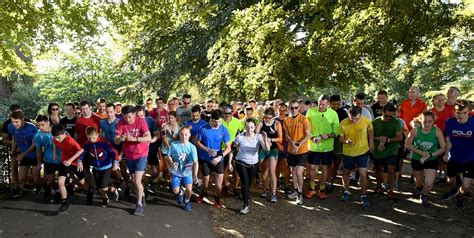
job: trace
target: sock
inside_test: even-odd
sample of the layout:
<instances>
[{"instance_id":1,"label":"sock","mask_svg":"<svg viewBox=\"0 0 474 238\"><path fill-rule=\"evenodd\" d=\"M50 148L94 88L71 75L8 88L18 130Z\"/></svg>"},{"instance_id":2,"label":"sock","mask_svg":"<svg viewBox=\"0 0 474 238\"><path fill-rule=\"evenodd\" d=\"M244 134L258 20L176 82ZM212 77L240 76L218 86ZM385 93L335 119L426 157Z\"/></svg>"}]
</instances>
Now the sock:
<instances>
[{"instance_id":1,"label":"sock","mask_svg":"<svg viewBox=\"0 0 474 238\"><path fill-rule=\"evenodd\" d=\"M326 185L324 184L320 184L319 189L320 191L324 191L326 187Z\"/></svg>"},{"instance_id":2,"label":"sock","mask_svg":"<svg viewBox=\"0 0 474 238\"><path fill-rule=\"evenodd\" d=\"M181 196L183 195L183 190L180 189L178 195Z\"/></svg>"}]
</instances>

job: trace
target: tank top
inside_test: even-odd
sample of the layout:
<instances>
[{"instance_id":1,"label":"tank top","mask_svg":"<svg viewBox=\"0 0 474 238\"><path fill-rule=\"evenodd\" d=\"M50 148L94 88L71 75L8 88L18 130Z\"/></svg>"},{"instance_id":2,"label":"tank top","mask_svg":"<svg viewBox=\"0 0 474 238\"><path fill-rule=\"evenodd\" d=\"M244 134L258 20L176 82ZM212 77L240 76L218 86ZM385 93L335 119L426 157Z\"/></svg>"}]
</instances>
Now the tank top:
<instances>
[{"instance_id":1,"label":"tank top","mask_svg":"<svg viewBox=\"0 0 474 238\"><path fill-rule=\"evenodd\" d=\"M432 153L438 150L439 148L439 142L437 138L436 137L436 130L437 128L433 126L433 127L429 133L425 134L422 131L422 130L421 126L417 126L417 135L413 143L415 147L415 148ZM413 154L412 158L415 160L420 160L421 156L420 154L413 152ZM435 159L437 159L435 157L431 157L426 160L427 161Z\"/></svg>"},{"instance_id":2,"label":"tank top","mask_svg":"<svg viewBox=\"0 0 474 238\"><path fill-rule=\"evenodd\" d=\"M273 139L278 138L278 134L276 124L276 120L274 120L273 124L269 126L268 126L263 122L262 121L262 126L261 131L265 132L266 133L268 138ZM270 150L277 149L278 149L276 142L274 142L272 141Z\"/></svg>"}]
</instances>

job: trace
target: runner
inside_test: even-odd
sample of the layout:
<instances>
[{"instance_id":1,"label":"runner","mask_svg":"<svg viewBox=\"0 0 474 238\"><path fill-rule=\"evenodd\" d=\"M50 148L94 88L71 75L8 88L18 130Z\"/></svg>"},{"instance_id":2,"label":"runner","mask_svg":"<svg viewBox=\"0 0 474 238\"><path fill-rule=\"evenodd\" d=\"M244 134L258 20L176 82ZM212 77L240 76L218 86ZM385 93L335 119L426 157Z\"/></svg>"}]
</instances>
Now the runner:
<instances>
[{"instance_id":1,"label":"runner","mask_svg":"<svg viewBox=\"0 0 474 238\"><path fill-rule=\"evenodd\" d=\"M285 128L286 127L282 126L282 142L277 144L279 151L278 156L277 171L276 173L278 178L283 172L284 185L283 183L284 188L284 192L288 195L290 192L290 169L288 165L287 159L288 155L288 142L285 135L286 133ZM278 107L279 116L275 119L282 125L284 124L284 120L288 117L287 112L288 108L286 104L282 103L280 103Z\"/></svg>"},{"instance_id":2,"label":"runner","mask_svg":"<svg viewBox=\"0 0 474 238\"><path fill-rule=\"evenodd\" d=\"M55 174L58 170L61 163L61 154L59 150L56 150L56 161L53 155L53 151L55 150L53 142L53 137L51 133L52 128L48 117L43 115L38 115L36 119L39 129L34 136L34 141L36 148L36 157L39 161L43 161L44 167L44 173L46 180L46 185L44 188L44 195L43 199L46 201L49 201L53 187L57 192L57 186L55 186Z\"/></svg>"},{"instance_id":3,"label":"runner","mask_svg":"<svg viewBox=\"0 0 474 238\"><path fill-rule=\"evenodd\" d=\"M299 103L293 99L289 104L291 116L285 119L284 124L285 136L288 142L288 150L289 154L287 159L288 161L288 165L291 169L294 188L294 192L287 197L291 199L296 199L296 205L303 205L303 198L302 194L303 186L303 176L304 166L308 156L308 141L311 137L311 127L308 119L299 113Z\"/></svg>"},{"instance_id":4,"label":"runner","mask_svg":"<svg viewBox=\"0 0 474 238\"><path fill-rule=\"evenodd\" d=\"M181 122L185 122L192 119L192 115L191 108L192 110L191 101L191 95L187 94L184 94L182 99L182 103L183 105L176 109L177 114L179 119Z\"/></svg>"},{"instance_id":5,"label":"runner","mask_svg":"<svg viewBox=\"0 0 474 238\"><path fill-rule=\"evenodd\" d=\"M445 152L445 142L442 131L434 125L435 116L433 112L429 111L424 111L420 119L422 122L422 126L415 126L411 131L406 140L405 147L412 152L411 162L416 184L416 188L414 192L414 196L419 198L425 207L429 206L428 194L432 189L436 174L436 170L438 163L437 157ZM423 177L423 170L424 172L424 180Z\"/></svg>"},{"instance_id":6,"label":"runner","mask_svg":"<svg viewBox=\"0 0 474 238\"><path fill-rule=\"evenodd\" d=\"M72 103L67 103L64 108L66 115L65 117L61 118L60 123L60 124L64 126L69 135L74 135L77 117L75 115L74 104Z\"/></svg>"},{"instance_id":7,"label":"runner","mask_svg":"<svg viewBox=\"0 0 474 238\"><path fill-rule=\"evenodd\" d=\"M388 95L387 91L383 90L381 90L377 92L377 100L376 102L372 104L371 108L374 115L374 118L377 118L383 115L383 107L387 105L388 104L390 104L388 100Z\"/></svg>"},{"instance_id":8,"label":"runner","mask_svg":"<svg viewBox=\"0 0 474 238\"><path fill-rule=\"evenodd\" d=\"M306 195L306 198L310 198L316 194L315 182L316 176L316 166L320 166L321 175L318 193L320 199L326 199L327 197L326 187L329 177L329 168L332 164L334 152L334 139L339 135L339 120L336 112L329 107L329 97L325 95L321 95L318 99L318 107L310 108L307 112L306 116L310 122L312 138L309 141L309 149L308 162L310 165L310 183L309 181L310 188Z\"/></svg>"},{"instance_id":9,"label":"runner","mask_svg":"<svg viewBox=\"0 0 474 238\"><path fill-rule=\"evenodd\" d=\"M198 198L198 203L202 203L204 198L207 194L211 173L214 172L215 193L214 197L215 201L214 206L219 209L222 208L222 201L220 200L220 196L222 189L224 166L224 158L231 151L230 136L229 131L222 125L222 118L223 114L221 110L214 110L211 114L211 119L208 125L203 126L198 134L198 145L200 156L199 156L201 167L201 171L203 178L204 188ZM229 161L229 170L232 171L232 161ZM225 143L225 150L220 146Z\"/></svg>"},{"instance_id":10,"label":"runner","mask_svg":"<svg viewBox=\"0 0 474 238\"><path fill-rule=\"evenodd\" d=\"M202 118L207 122L209 122L210 121L211 113L213 109L214 100L210 99L206 101L206 105L205 109L202 113Z\"/></svg>"},{"instance_id":11,"label":"runner","mask_svg":"<svg viewBox=\"0 0 474 238\"><path fill-rule=\"evenodd\" d=\"M47 110L51 124L54 125L60 124L61 118L59 115L60 111L59 104L54 102L49 104Z\"/></svg>"},{"instance_id":12,"label":"runner","mask_svg":"<svg viewBox=\"0 0 474 238\"><path fill-rule=\"evenodd\" d=\"M355 96L354 100L353 105L356 106L360 107L362 110L362 116L366 117L367 118L371 121L374 119L374 113L373 113L371 108L365 105L365 97L366 97L364 93L357 93Z\"/></svg>"},{"instance_id":13,"label":"runner","mask_svg":"<svg viewBox=\"0 0 474 238\"><path fill-rule=\"evenodd\" d=\"M154 110L153 103L153 102L151 98L147 98L145 102L146 108L146 109L148 112L149 113Z\"/></svg>"},{"instance_id":14,"label":"runner","mask_svg":"<svg viewBox=\"0 0 474 238\"><path fill-rule=\"evenodd\" d=\"M337 139L335 139L334 142L334 152L333 163L331 167L330 168L329 177L329 181L327 185L327 190L326 188L327 193L331 193L332 192L334 187L333 182L333 180L337 177L339 168L340 168L340 164L342 160L342 150L343 146L341 142ZM348 112L344 109L341 106L341 99L339 95L332 95L330 98L330 103L331 109L333 109L338 115L339 123L343 120L347 118L348 118Z\"/></svg>"},{"instance_id":15,"label":"runner","mask_svg":"<svg viewBox=\"0 0 474 238\"><path fill-rule=\"evenodd\" d=\"M202 126L206 125L207 123L205 120L201 119L201 109L199 105L196 105L192 107L191 111L192 115L192 119L187 121L185 121L184 126L186 126L190 128L191 138L190 136L190 140L195 146L197 143L197 136Z\"/></svg>"},{"instance_id":16,"label":"runner","mask_svg":"<svg viewBox=\"0 0 474 238\"><path fill-rule=\"evenodd\" d=\"M395 177L396 169L398 161L397 157L398 153L398 147L399 143L402 139L402 127L401 125L395 116L396 112L396 108L391 104L387 103L383 108L383 115L375 119L372 123L374 134L375 149L374 150L374 161L377 186L374 192L377 195L383 195L384 191L382 187L382 183L384 180L383 171L386 170L388 174L388 198L392 200L396 200L395 194L393 192L396 178Z\"/></svg>"},{"instance_id":17,"label":"runner","mask_svg":"<svg viewBox=\"0 0 474 238\"><path fill-rule=\"evenodd\" d=\"M104 98L99 98L97 101L96 105L97 111L96 110L95 115L99 117L100 119L104 119L107 118L107 114L105 110L107 102L106 101Z\"/></svg>"},{"instance_id":18,"label":"runner","mask_svg":"<svg viewBox=\"0 0 474 238\"><path fill-rule=\"evenodd\" d=\"M196 146L189 142L191 128L187 126L184 126L179 129L179 136L180 140L171 143L167 158L170 165L171 179L171 184L173 191L177 196L177 201L178 205L182 204L184 199L184 211L192 211L190 199L192 194L192 187L193 181L197 181L197 175L199 167L198 160L197 151ZM184 194L180 187L183 182L186 190Z\"/></svg>"},{"instance_id":19,"label":"runner","mask_svg":"<svg viewBox=\"0 0 474 238\"><path fill-rule=\"evenodd\" d=\"M179 105L180 104L176 104L174 99L170 99L167 103L167 110L168 112L175 111L176 111L176 109Z\"/></svg>"},{"instance_id":20,"label":"runner","mask_svg":"<svg viewBox=\"0 0 474 238\"><path fill-rule=\"evenodd\" d=\"M253 120L248 120L246 123L246 128L245 133L240 134L235 138L234 143L238 150L235 160L236 169L238 174L241 179L241 191L243 199L243 204L240 210L240 214L247 214L249 210L249 205L250 187L258 171L259 154L259 148L262 147L266 151L270 150L270 141L266 137L266 133L259 134L255 134L255 124Z\"/></svg>"},{"instance_id":21,"label":"runner","mask_svg":"<svg viewBox=\"0 0 474 238\"><path fill-rule=\"evenodd\" d=\"M455 86L450 86L447 93L447 99L445 104L445 108L446 107L454 112L455 110L455 105L460 94L461 93L459 88Z\"/></svg>"},{"instance_id":22,"label":"runner","mask_svg":"<svg viewBox=\"0 0 474 238\"><path fill-rule=\"evenodd\" d=\"M267 197L267 190L271 192L271 202L276 204L277 200L276 192L277 186L277 179L276 170L278 159L278 143L282 142L283 133L282 131L282 127L279 121L275 120L275 110L271 107L267 107L264 112L263 122L259 123L256 130L256 133L262 133L267 140L271 143L269 150L259 150L259 158L261 161L262 174L262 178L264 186L264 190L261 195L265 198Z\"/></svg>"},{"instance_id":23,"label":"runner","mask_svg":"<svg viewBox=\"0 0 474 238\"><path fill-rule=\"evenodd\" d=\"M407 125L408 129L411 131L413 127L412 127L411 123L413 119L423 113L423 111L427 109L427 104L419 98L420 92L419 87L417 86L411 86L408 92L408 99L404 100L401 105L400 108L399 117L404 120Z\"/></svg>"},{"instance_id":24,"label":"runner","mask_svg":"<svg viewBox=\"0 0 474 238\"><path fill-rule=\"evenodd\" d=\"M367 171L369 156L369 151L371 154L374 150L374 144L373 139L374 137L372 124L368 118L362 115L362 108L358 106L352 106L349 111L349 118L344 119L340 124L339 140L343 145L343 178L344 192L341 198L344 201L349 201L351 193L349 192L350 178L349 176L351 171L357 170L360 176L361 196L362 206L367 207L371 206L367 196L368 179L367 175Z\"/></svg>"},{"instance_id":25,"label":"runner","mask_svg":"<svg viewBox=\"0 0 474 238\"><path fill-rule=\"evenodd\" d=\"M80 145L69 135L68 136L63 125L54 125L51 132L53 137L53 142L55 146L53 149L53 160L60 160L56 156L56 150L60 150L61 154L61 159L62 163L59 165L58 172L58 183L59 189L61 196L61 205L59 209L59 213L65 212L69 208L69 204L67 198L67 192L65 184L67 174L74 174L77 178L82 188L85 184L83 166L82 162L78 160L80 156L84 151Z\"/></svg>"},{"instance_id":26,"label":"runner","mask_svg":"<svg viewBox=\"0 0 474 238\"><path fill-rule=\"evenodd\" d=\"M30 122L26 122L23 112L20 110L13 111L10 116L12 123L8 125L8 132L12 136L11 157L15 159L18 163L18 187L19 191L15 193L21 196L21 191L24 187L27 174L30 168L32 168L33 181L36 188L35 194L38 194L41 190L40 172L41 168L41 160L36 157L35 146L33 142L34 136L38 130L36 126ZM18 154L17 151L17 146L18 148Z\"/></svg>"},{"instance_id":27,"label":"runner","mask_svg":"<svg viewBox=\"0 0 474 238\"><path fill-rule=\"evenodd\" d=\"M148 150L148 145L151 140L151 134L144 119L136 117L135 106L128 105L123 108L123 119L119 121L116 134L115 142L116 144L123 143L123 149L128 169L132 179L135 189L135 193L137 197L137 201L136 208L134 212L135 215L143 215L144 209L146 205L146 200L144 196L144 189L142 183L142 179L146 169Z\"/></svg>"},{"instance_id":28,"label":"runner","mask_svg":"<svg viewBox=\"0 0 474 238\"><path fill-rule=\"evenodd\" d=\"M89 160L89 164L91 164L93 168L93 173L98 191L102 198L102 207L107 207L110 200L107 193L111 193L111 200L117 201L119 197L118 190L112 185L111 176L112 171L116 171L118 168L120 159L116 150L107 142L101 137L99 137L98 131L93 127L88 127L86 130L88 141L84 147L84 152L80 157L79 161Z\"/></svg>"},{"instance_id":29,"label":"runner","mask_svg":"<svg viewBox=\"0 0 474 238\"><path fill-rule=\"evenodd\" d=\"M446 134L447 138L446 145L446 152L443 158L448 164L447 169L448 180L450 187L450 191L443 195L443 199L449 199L452 197L456 196L456 205L462 208L464 207L464 194L468 194L473 195L472 189L470 189L471 184L474 177L474 149L474 138L473 134L474 128L474 117L469 117L469 113L472 109L472 105L466 100L458 100L455 106L455 118L450 118L446 124ZM456 184L456 175L460 174L461 172L463 175L461 187L458 192Z\"/></svg>"},{"instance_id":30,"label":"runner","mask_svg":"<svg viewBox=\"0 0 474 238\"><path fill-rule=\"evenodd\" d=\"M162 126L161 130L163 141L161 145L161 154L163 159L166 160L167 157L169 152L169 147L172 142L179 140L179 133L180 123L178 122L177 113L174 111L170 111L168 114L168 119L169 121ZM169 171L169 164L165 162L164 166L165 166L164 170Z\"/></svg>"}]
</instances>

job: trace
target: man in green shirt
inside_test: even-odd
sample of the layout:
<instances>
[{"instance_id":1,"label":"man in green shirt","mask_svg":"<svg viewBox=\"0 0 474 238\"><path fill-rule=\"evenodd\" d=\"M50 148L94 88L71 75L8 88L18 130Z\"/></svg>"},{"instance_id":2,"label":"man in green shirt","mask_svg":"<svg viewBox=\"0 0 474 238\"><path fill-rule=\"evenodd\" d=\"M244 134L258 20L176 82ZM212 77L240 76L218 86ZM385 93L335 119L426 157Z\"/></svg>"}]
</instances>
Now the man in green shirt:
<instances>
[{"instance_id":1,"label":"man in green shirt","mask_svg":"<svg viewBox=\"0 0 474 238\"><path fill-rule=\"evenodd\" d=\"M329 169L333 161L334 139L339 133L339 124L338 113L329 107L329 97L325 95L321 95L318 99L318 107L314 107L309 109L306 114L311 126L311 131L312 137L309 141L309 148L310 152L308 156L308 162L310 165L309 175L310 174L310 188L305 197L310 198L316 194L315 183L316 172L315 171L317 166L319 165L322 172L319 187L319 199L327 199L326 188L326 182L328 181Z\"/></svg>"},{"instance_id":2,"label":"man in green shirt","mask_svg":"<svg viewBox=\"0 0 474 238\"><path fill-rule=\"evenodd\" d=\"M393 191L395 180L396 165L398 164L397 154L398 150L398 145L402 138L402 130L401 125L395 117L396 109L392 104L388 104L383 107L383 115L375 119L372 123L374 130L374 137L375 145L374 156L375 160L374 161L376 176L377 187L375 190L374 194L379 195L383 195L382 183L383 181L383 172L385 169L388 173L388 183L389 187L388 194L388 198L392 200L396 200Z\"/></svg>"}]
</instances>

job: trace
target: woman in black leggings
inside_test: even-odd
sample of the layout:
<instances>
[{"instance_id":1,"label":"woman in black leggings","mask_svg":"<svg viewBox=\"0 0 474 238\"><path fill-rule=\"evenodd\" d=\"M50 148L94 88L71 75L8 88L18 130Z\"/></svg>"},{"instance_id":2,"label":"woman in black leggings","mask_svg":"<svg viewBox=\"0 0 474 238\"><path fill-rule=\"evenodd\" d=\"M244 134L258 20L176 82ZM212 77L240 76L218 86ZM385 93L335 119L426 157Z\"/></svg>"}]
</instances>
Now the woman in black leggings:
<instances>
[{"instance_id":1,"label":"woman in black leggings","mask_svg":"<svg viewBox=\"0 0 474 238\"><path fill-rule=\"evenodd\" d=\"M247 214L249 210L249 206L248 202L249 200L250 186L258 171L259 162L258 157L258 153L260 146L265 150L269 150L271 143L265 133L259 134L255 133L256 126L254 120L246 120L246 129L245 133L239 134L234 141L234 143L239 149L235 159L235 165L236 169L241 181L241 191L243 199L243 205L240 211L241 214Z\"/></svg>"}]
</instances>

